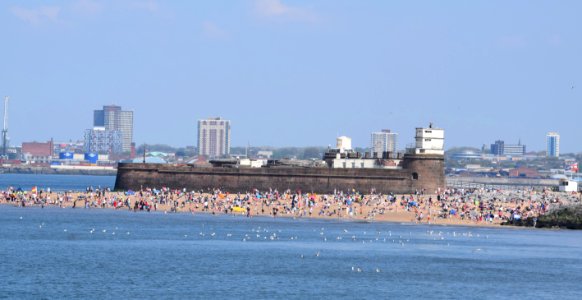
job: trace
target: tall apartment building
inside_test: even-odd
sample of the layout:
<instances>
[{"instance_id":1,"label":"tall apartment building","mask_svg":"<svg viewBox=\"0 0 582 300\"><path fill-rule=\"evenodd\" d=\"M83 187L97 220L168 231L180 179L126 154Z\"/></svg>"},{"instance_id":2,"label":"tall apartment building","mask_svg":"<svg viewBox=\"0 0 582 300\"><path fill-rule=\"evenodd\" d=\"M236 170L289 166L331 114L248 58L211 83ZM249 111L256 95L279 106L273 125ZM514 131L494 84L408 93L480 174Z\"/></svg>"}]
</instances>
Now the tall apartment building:
<instances>
[{"instance_id":1,"label":"tall apartment building","mask_svg":"<svg viewBox=\"0 0 582 300\"><path fill-rule=\"evenodd\" d=\"M117 154L122 152L122 138L121 131L117 130L107 130L103 127L95 127L92 129L86 129L84 137L84 151L87 153L110 154Z\"/></svg>"},{"instance_id":2,"label":"tall apartment building","mask_svg":"<svg viewBox=\"0 0 582 300\"><path fill-rule=\"evenodd\" d=\"M560 135L556 132L550 132L546 135L547 147L547 156L550 157L559 157L560 149L560 145L559 147L560 141Z\"/></svg>"},{"instance_id":3,"label":"tall apartment building","mask_svg":"<svg viewBox=\"0 0 582 300\"><path fill-rule=\"evenodd\" d=\"M496 140L494 144L491 144L490 149L491 154L496 155L494 156L499 156L503 155L504 151L504 141L500 140Z\"/></svg>"},{"instance_id":4,"label":"tall apartment building","mask_svg":"<svg viewBox=\"0 0 582 300\"><path fill-rule=\"evenodd\" d=\"M133 111L123 111L120 106L112 105L107 106L103 106L103 110L94 110L94 127L102 127L106 130L111 131L119 131L121 134L121 152L131 152L131 145L133 141Z\"/></svg>"},{"instance_id":5,"label":"tall apartment building","mask_svg":"<svg viewBox=\"0 0 582 300\"><path fill-rule=\"evenodd\" d=\"M397 138L398 134L394 133L389 130L384 129L380 132L373 132L371 135L371 145L372 153L378 156L378 157L382 157L383 152L387 152L396 153L397 142Z\"/></svg>"},{"instance_id":6,"label":"tall apartment building","mask_svg":"<svg viewBox=\"0 0 582 300\"><path fill-rule=\"evenodd\" d=\"M230 154L231 138L231 129L229 120L224 120L219 117L213 118L198 120L198 154L210 158L214 158L227 156Z\"/></svg>"}]
</instances>

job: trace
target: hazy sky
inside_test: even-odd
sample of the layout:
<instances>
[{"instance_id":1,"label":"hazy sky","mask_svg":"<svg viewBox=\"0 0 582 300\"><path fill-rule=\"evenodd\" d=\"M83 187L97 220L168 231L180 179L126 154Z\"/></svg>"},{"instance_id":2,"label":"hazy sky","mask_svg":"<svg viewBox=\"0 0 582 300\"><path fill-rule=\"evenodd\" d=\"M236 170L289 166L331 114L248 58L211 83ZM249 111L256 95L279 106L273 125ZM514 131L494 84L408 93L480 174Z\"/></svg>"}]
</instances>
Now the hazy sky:
<instances>
[{"instance_id":1,"label":"hazy sky","mask_svg":"<svg viewBox=\"0 0 582 300\"><path fill-rule=\"evenodd\" d=\"M84 129L92 127L93 110L105 104L117 104L135 111L134 135L136 143L164 143L176 146L196 145L196 120L217 115L232 121L232 145L308 146L333 144L338 134L352 136L354 146L370 146L370 132L388 128L399 133L399 149L413 141L414 128L433 122L446 130L446 148L463 145L479 147L503 138L508 144L520 140L531 150L544 150L547 130L561 133L562 152L582 152L580 121L582 101L582 1L337 1L233 0L215 1L13 1L5 0L0 3L0 95L10 95L9 132L12 142L82 139Z\"/></svg>"}]
</instances>

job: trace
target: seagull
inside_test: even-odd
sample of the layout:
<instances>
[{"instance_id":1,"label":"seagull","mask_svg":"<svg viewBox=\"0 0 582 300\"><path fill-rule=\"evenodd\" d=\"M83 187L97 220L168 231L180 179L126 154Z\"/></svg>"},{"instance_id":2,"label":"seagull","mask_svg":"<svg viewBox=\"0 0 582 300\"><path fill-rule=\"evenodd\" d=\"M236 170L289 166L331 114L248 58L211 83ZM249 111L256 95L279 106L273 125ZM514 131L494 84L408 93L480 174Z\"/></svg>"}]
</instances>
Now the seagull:
<instances>
[{"instance_id":1,"label":"seagull","mask_svg":"<svg viewBox=\"0 0 582 300\"><path fill-rule=\"evenodd\" d=\"M378 273L380 273L380 269L378 268L377 268L374 270Z\"/></svg>"}]
</instances>

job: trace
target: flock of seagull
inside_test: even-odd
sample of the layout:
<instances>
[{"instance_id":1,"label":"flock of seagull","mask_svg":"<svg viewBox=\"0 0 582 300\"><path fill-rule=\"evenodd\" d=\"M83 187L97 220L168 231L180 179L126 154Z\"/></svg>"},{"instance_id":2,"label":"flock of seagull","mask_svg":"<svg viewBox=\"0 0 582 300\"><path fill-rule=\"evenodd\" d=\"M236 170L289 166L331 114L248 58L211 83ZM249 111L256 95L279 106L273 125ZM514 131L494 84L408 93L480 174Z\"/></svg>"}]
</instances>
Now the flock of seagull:
<instances>
[{"instance_id":1,"label":"flock of seagull","mask_svg":"<svg viewBox=\"0 0 582 300\"><path fill-rule=\"evenodd\" d=\"M328 231L322 226L319 231L313 228L314 236L310 236L301 238L295 234L285 236L284 231L280 229L274 230L258 226L251 228L249 233L232 232L224 233L223 235L219 234L215 231L206 232L201 230L197 236L197 240L208 240L219 239L237 241L236 236L239 236L241 242L289 241L295 241L302 240L308 242L320 242L327 243L329 234L334 236L333 240L340 242L359 242L363 244L370 243L389 243L396 244L402 247L409 244L414 244L415 240L411 231L407 234L393 234L391 230L370 233L366 231L362 231L358 234L347 229L341 231L335 230ZM470 230L462 232L441 230L426 230L425 236L421 240L446 241L455 238L482 238L489 239L488 235L473 234ZM104 229L100 230L102 236L107 234L114 236L121 231L118 226L113 229ZM361 266L351 266L351 271L357 273L365 272ZM91 228L87 230L89 235L94 235L100 231L95 228ZM196 235L183 234L183 239L195 239ZM318 250L311 257L318 258L322 256L322 251ZM372 272L381 273L381 268L375 267ZM37 226L41 229L45 228L46 224L43 222ZM300 254L298 258L303 259L309 258L304 254ZM482 251L481 247L472 250L473 253ZM131 232L125 230L125 235L129 236ZM68 229L64 228L63 233L69 233ZM450 243L446 242L446 247L450 246ZM22 215L18 220L23 220Z\"/></svg>"}]
</instances>

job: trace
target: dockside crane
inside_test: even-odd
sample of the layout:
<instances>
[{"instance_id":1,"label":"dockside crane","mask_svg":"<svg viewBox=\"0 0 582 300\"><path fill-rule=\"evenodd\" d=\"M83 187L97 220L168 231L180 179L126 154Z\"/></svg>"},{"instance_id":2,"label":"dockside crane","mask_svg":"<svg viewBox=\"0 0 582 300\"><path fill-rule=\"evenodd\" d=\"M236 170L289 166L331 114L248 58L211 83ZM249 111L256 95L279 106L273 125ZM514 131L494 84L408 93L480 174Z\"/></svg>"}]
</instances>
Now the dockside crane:
<instances>
[{"instance_id":1,"label":"dockside crane","mask_svg":"<svg viewBox=\"0 0 582 300\"><path fill-rule=\"evenodd\" d=\"M3 119L2 140L2 156L5 157L7 156L7 142L8 122L8 105L9 97L5 95L4 100L4 112Z\"/></svg>"}]
</instances>

